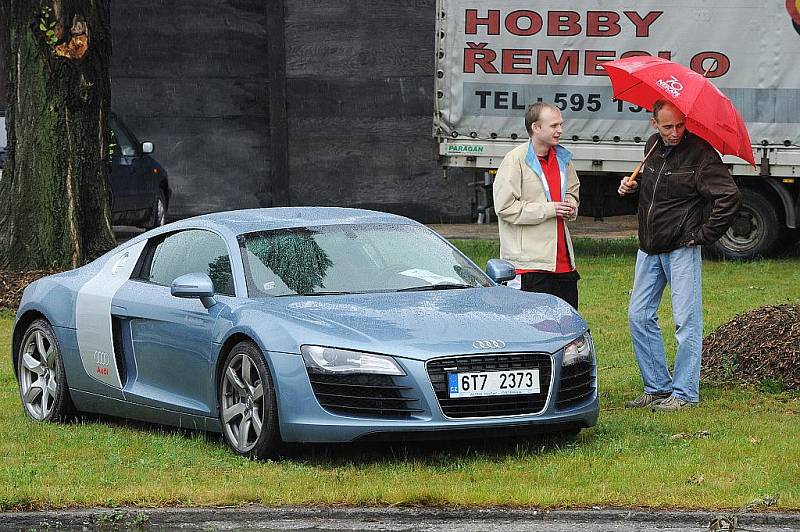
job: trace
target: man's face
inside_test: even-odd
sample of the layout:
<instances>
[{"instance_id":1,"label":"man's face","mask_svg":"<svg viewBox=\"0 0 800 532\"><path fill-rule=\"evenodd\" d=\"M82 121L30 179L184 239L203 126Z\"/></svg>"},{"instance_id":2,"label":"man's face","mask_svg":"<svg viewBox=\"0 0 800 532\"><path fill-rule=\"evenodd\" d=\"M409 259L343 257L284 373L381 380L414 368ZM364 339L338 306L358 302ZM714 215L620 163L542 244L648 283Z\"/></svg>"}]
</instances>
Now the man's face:
<instances>
[{"instance_id":1,"label":"man's face","mask_svg":"<svg viewBox=\"0 0 800 532\"><path fill-rule=\"evenodd\" d=\"M534 142L542 146L552 147L558 144L562 133L563 119L560 111L546 107L541 112L538 121L532 124L532 138Z\"/></svg>"},{"instance_id":2,"label":"man's face","mask_svg":"<svg viewBox=\"0 0 800 532\"><path fill-rule=\"evenodd\" d=\"M673 105L667 104L659 110L657 117L651 119L652 124L658 131L665 144L669 146L675 146L680 142L685 132L685 115Z\"/></svg>"}]
</instances>

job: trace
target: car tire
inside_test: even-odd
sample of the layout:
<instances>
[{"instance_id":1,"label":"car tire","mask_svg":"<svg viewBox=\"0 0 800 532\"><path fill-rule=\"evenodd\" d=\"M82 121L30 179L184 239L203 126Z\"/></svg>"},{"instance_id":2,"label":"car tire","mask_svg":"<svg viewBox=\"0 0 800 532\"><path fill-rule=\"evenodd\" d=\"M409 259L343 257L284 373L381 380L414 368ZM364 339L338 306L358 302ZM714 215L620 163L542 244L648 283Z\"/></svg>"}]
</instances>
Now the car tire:
<instances>
[{"instance_id":1,"label":"car tire","mask_svg":"<svg viewBox=\"0 0 800 532\"><path fill-rule=\"evenodd\" d=\"M163 190L159 189L158 196L157 194L153 207L149 227L150 229L160 227L166 224L167 201Z\"/></svg>"},{"instance_id":2,"label":"car tire","mask_svg":"<svg viewBox=\"0 0 800 532\"><path fill-rule=\"evenodd\" d=\"M75 410L69 392L59 343L51 326L46 319L37 319L27 328L20 346L17 358L17 371L20 396L25 414L34 421L47 422L59 422L66 421L75 415Z\"/></svg>"},{"instance_id":3,"label":"car tire","mask_svg":"<svg viewBox=\"0 0 800 532\"><path fill-rule=\"evenodd\" d=\"M769 199L760 193L751 189L745 188L741 190L741 205L732 225L720 239L709 248L710 255L714 257L736 260L745 260L757 258L768 254L774 249L781 233L781 229L777 209Z\"/></svg>"},{"instance_id":4,"label":"car tire","mask_svg":"<svg viewBox=\"0 0 800 532\"><path fill-rule=\"evenodd\" d=\"M254 459L265 459L277 456L281 447L276 396L271 375L260 349L250 341L244 341L235 345L227 355L221 373L218 387L219 415L224 441L236 454Z\"/></svg>"}]
</instances>

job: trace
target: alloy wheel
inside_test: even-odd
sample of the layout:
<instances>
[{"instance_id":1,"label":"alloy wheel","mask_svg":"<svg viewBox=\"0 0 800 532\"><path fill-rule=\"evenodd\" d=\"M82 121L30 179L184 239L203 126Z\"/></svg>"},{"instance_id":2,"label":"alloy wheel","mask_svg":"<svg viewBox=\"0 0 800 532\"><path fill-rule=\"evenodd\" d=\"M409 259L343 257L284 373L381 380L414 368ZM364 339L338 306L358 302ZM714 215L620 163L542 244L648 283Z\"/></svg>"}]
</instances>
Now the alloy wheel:
<instances>
[{"instance_id":1,"label":"alloy wheel","mask_svg":"<svg viewBox=\"0 0 800 532\"><path fill-rule=\"evenodd\" d=\"M228 440L239 452L244 453L250 451L256 444L263 428L265 412L264 403L264 391L262 383L262 376L254 360L247 353L236 353L229 361L224 371L221 398L221 417Z\"/></svg>"},{"instance_id":2,"label":"alloy wheel","mask_svg":"<svg viewBox=\"0 0 800 532\"><path fill-rule=\"evenodd\" d=\"M40 421L47 419L52 411L59 392L57 378L57 352L54 340L49 333L41 329L36 328L29 331L23 342L20 364L20 382L22 402L26 410L33 419Z\"/></svg>"}]
</instances>

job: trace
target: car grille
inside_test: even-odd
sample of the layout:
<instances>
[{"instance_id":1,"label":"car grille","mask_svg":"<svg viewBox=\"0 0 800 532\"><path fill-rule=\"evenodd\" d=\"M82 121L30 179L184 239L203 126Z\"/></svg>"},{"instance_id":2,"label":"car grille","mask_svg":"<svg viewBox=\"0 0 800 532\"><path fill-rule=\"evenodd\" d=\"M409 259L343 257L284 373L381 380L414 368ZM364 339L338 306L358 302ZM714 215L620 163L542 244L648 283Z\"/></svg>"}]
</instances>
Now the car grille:
<instances>
[{"instance_id":1,"label":"car grille","mask_svg":"<svg viewBox=\"0 0 800 532\"><path fill-rule=\"evenodd\" d=\"M332 374L308 371L313 391L321 406L330 412L352 416L406 418L423 411L416 405L420 399L408 397L409 386L397 385L392 377L387 375L361 374Z\"/></svg>"},{"instance_id":2,"label":"car grille","mask_svg":"<svg viewBox=\"0 0 800 532\"><path fill-rule=\"evenodd\" d=\"M442 411L448 417L455 418L505 416L538 413L545 409L552 373L552 361L549 355L542 353L517 353L489 355L456 357L432 360L427 363L427 370ZM532 394L466 398L449 398L446 373L466 372L499 371L517 369L533 369L538 368L540 373L541 393Z\"/></svg>"},{"instance_id":3,"label":"car grille","mask_svg":"<svg viewBox=\"0 0 800 532\"><path fill-rule=\"evenodd\" d=\"M562 367L559 390L556 405L558 409L568 408L584 402L592 397L595 391L593 371L593 363L590 361L582 361Z\"/></svg>"}]
</instances>

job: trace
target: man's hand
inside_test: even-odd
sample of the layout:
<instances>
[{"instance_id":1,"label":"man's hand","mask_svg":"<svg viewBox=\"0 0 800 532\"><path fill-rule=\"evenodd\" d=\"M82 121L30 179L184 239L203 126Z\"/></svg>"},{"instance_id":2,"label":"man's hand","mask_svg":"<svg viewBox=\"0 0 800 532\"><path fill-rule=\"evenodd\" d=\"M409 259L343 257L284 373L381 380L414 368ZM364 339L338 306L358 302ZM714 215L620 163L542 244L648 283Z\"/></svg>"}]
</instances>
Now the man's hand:
<instances>
[{"instance_id":1,"label":"man's hand","mask_svg":"<svg viewBox=\"0 0 800 532\"><path fill-rule=\"evenodd\" d=\"M571 203L565 202L555 202L556 215L557 217L567 219L573 216L575 211L575 207Z\"/></svg>"},{"instance_id":2,"label":"man's hand","mask_svg":"<svg viewBox=\"0 0 800 532\"><path fill-rule=\"evenodd\" d=\"M621 180L620 185L618 189L618 193L621 197L635 192L639 185L636 180L631 180L629 181L627 176Z\"/></svg>"}]
</instances>

